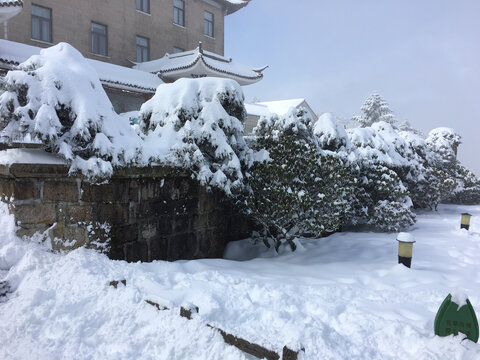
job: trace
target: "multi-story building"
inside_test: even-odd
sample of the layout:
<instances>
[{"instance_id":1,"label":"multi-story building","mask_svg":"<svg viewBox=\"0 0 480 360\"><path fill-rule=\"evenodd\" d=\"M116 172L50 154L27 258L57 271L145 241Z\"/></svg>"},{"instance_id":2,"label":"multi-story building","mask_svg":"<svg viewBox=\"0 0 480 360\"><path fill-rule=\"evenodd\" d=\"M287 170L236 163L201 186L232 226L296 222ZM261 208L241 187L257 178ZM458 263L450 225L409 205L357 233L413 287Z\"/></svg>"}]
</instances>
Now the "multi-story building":
<instances>
[{"instance_id":1,"label":"multi-story building","mask_svg":"<svg viewBox=\"0 0 480 360\"><path fill-rule=\"evenodd\" d=\"M247 5L250 0L0 0L0 53L0 75L24 61L30 56L39 53L41 49L63 41L69 43L87 57L98 73L107 93L117 112L126 112L136 109L155 92L155 87L164 82L170 82L182 77L194 78L212 76L232 78L244 86L261 80L264 68L256 70L234 63L231 59L223 57L224 47L224 17Z\"/></svg>"},{"instance_id":2,"label":"multi-story building","mask_svg":"<svg viewBox=\"0 0 480 360\"><path fill-rule=\"evenodd\" d=\"M160 58L167 53L174 53L195 49L201 41L204 50L224 56L224 17L247 5L249 0L22 0L2 0L6 4L23 4L23 11L0 26L0 37L7 40L40 47L47 47L60 42L66 42L74 46L86 57L123 66L131 66L133 62L143 62Z\"/></svg>"}]
</instances>

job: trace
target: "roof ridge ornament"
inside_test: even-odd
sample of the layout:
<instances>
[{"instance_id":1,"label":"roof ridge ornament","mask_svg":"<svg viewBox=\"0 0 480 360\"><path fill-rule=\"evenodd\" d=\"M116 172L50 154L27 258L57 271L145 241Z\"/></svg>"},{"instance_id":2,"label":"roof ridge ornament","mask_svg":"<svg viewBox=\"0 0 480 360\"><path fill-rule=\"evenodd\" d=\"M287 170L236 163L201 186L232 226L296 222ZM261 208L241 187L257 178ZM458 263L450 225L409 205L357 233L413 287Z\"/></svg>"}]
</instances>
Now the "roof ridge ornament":
<instances>
[{"instance_id":1,"label":"roof ridge ornament","mask_svg":"<svg viewBox=\"0 0 480 360\"><path fill-rule=\"evenodd\" d=\"M202 41L199 41L198 48L199 53L203 55L203 52Z\"/></svg>"},{"instance_id":2,"label":"roof ridge ornament","mask_svg":"<svg viewBox=\"0 0 480 360\"><path fill-rule=\"evenodd\" d=\"M253 71L258 73L261 74L262 74L262 72L268 68L270 67L267 65L263 67L258 69L253 69Z\"/></svg>"}]
</instances>

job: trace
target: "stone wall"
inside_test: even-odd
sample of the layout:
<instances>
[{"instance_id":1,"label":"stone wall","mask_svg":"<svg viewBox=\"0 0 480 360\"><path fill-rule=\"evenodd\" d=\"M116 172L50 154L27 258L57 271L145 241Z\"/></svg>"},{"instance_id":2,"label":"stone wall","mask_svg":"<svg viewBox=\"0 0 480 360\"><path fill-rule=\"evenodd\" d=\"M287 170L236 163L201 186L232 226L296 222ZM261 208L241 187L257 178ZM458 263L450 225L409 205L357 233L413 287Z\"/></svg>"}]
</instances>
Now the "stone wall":
<instances>
[{"instance_id":1,"label":"stone wall","mask_svg":"<svg viewBox=\"0 0 480 360\"><path fill-rule=\"evenodd\" d=\"M129 261L139 261L190 259L222 256L226 242L247 237L249 233L249 223L236 214L220 194L208 192L187 174L161 167L125 169L117 171L108 183L97 185L88 182L79 177L68 176L68 168L63 165L27 164L14 164L9 167L0 166L0 193L9 205L19 227L17 235L31 235L36 232L44 232L51 237L53 249L71 249L84 246L102 249L113 259L123 259Z\"/></svg>"}]
</instances>

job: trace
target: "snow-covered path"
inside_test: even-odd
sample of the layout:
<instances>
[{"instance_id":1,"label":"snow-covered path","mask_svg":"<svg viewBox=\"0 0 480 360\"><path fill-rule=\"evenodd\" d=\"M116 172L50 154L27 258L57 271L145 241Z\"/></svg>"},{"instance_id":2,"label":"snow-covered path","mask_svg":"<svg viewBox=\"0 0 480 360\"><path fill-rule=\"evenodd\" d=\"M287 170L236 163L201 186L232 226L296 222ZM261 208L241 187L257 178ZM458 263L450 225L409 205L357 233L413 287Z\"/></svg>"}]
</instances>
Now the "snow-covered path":
<instances>
[{"instance_id":1,"label":"snow-covered path","mask_svg":"<svg viewBox=\"0 0 480 360\"><path fill-rule=\"evenodd\" d=\"M295 350L305 347L300 359L459 359L480 359L480 345L458 337L441 338L433 335L434 318L439 306L449 292L466 293L480 316L480 206L442 206L439 211L420 214L412 232L416 239L411 270L397 263L396 234L344 232L317 240L302 240L299 251L275 256L261 245L252 245L248 240L231 244L226 255L231 258L252 260L239 261L222 259L128 264L121 261L112 261L92 251L80 249L65 255L53 254L40 245L23 242L14 238L12 218L4 213L0 218L0 269L2 278L9 281L14 291L0 307L0 359L246 359L242 352L224 343L218 332L206 327L207 323L278 352L286 345ZM190 321L178 316L179 306L198 306L200 310ZM460 214L463 210L473 214L470 231L459 230ZM167 307L168 311L159 311L145 303L146 299ZM107 284L111 281L126 279L127 286L119 284L117 290Z\"/></svg>"}]
</instances>

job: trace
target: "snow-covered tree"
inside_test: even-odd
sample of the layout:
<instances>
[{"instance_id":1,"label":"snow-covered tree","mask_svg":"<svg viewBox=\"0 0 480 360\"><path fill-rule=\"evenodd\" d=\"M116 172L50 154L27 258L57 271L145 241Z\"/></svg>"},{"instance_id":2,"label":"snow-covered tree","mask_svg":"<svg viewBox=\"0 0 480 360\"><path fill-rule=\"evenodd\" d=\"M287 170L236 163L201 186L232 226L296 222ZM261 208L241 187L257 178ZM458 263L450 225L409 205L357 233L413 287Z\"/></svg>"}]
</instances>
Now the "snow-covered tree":
<instances>
[{"instance_id":1,"label":"snow-covered tree","mask_svg":"<svg viewBox=\"0 0 480 360\"><path fill-rule=\"evenodd\" d=\"M351 177L338 159L332 156L321 153L316 138L313 133L313 120L306 111L293 109L284 116L273 115L269 118L262 118L254 131L256 137L255 150L267 149L269 156L265 161L256 162L249 170L248 184L251 192L239 200L244 210L254 218L262 229L262 234L265 242L272 240L277 248L284 242L288 242L294 250L294 238L298 236L313 236L318 237L337 230L342 226L348 207L347 200L353 190Z\"/></svg>"},{"instance_id":2,"label":"snow-covered tree","mask_svg":"<svg viewBox=\"0 0 480 360\"><path fill-rule=\"evenodd\" d=\"M60 154L71 164L70 173L80 172L92 180L104 179L112 174L113 166L122 166L136 160L140 152L140 139L131 129L129 125L120 121L103 89L96 72L76 49L64 42L50 48L42 50L39 55L33 56L14 70L9 71L5 77L5 91L0 97L0 121L1 137L3 142L32 142L43 143L48 150Z\"/></svg>"},{"instance_id":3,"label":"snow-covered tree","mask_svg":"<svg viewBox=\"0 0 480 360\"><path fill-rule=\"evenodd\" d=\"M480 204L480 181L476 175L466 168L459 163L456 168L455 178L456 184L455 189L450 189L449 196L445 196L445 201L450 203L463 204Z\"/></svg>"},{"instance_id":4,"label":"snow-covered tree","mask_svg":"<svg viewBox=\"0 0 480 360\"><path fill-rule=\"evenodd\" d=\"M439 161L438 166L446 169L455 167L457 161L457 151L458 147L461 143L461 137L453 129L445 127L440 127L434 129L430 131L426 140L426 144L431 152L439 156Z\"/></svg>"},{"instance_id":5,"label":"snow-covered tree","mask_svg":"<svg viewBox=\"0 0 480 360\"><path fill-rule=\"evenodd\" d=\"M352 216L350 220L351 224L369 224L382 231L398 231L414 224L415 216L412 210L412 202L407 189L393 168L404 169L408 163L401 153L407 153L405 142L397 136L390 124L383 122L379 122L373 127L348 129L347 133L354 148L356 161L351 163L350 169L357 181L357 188L351 200L352 206Z\"/></svg>"},{"instance_id":6,"label":"snow-covered tree","mask_svg":"<svg viewBox=\"0 0 480 360\"><path fill-rule=\"evenodd\" d=\"M392 111L389 107L385 99L378 93L374 93L366 99L364 103L361 107L361 111L362 111L364 115L355 117L354 120L358 122L361 127L366 127L370 126L375 123L380 121L384 121L391 124L395 124L395 119Z\"/></svg>"},{"instance_id":7,"label":"snow-covered tree","mask_svg":"<svg viewBox=\"0 0 480 360\"><path fill-rule=\"evenodd\" d=\"M243 188L243 168L249 166L252 160L252 154L243 137L243 123L246 117L246 112L243 104L244 96L240 86L234 80L211 78L201 79L180 79L171 84L163 84L159 86L154 97L142 105L139 115L139 126L145 142L145 153L150 160L190 170L203 185L220 189L229 195Z\"/></svg>"}]
</instances>

